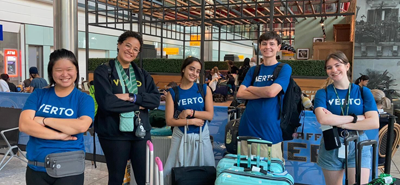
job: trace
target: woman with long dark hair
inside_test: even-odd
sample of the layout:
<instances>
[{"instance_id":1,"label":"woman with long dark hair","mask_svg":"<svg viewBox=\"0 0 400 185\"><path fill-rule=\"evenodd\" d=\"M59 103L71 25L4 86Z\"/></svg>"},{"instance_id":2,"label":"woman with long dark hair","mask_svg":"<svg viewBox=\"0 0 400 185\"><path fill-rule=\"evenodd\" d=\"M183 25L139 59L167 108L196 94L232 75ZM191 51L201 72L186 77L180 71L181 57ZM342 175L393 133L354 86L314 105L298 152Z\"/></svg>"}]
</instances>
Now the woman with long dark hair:
<instances>
[{"instance_id":1,"label":"woman with long dark hair","mask_svg":"<svg viewBox=\"0 0 400 185\"><path fill-rule=\"evenodd\" d=\"M359 77L355 82L355 84L356 84L362 87L363 86L367 87L365 86L367 86L369 81L369 77L367 75L363 75Z\"/></svg>"},{"instance_id":2,"label":"woman with long dark hair","mask_svg":"<svg viewBox=\"0 0 400 185\"><path fill-rule=\"evenodd\" d=\"M88 95L78 90L75 86L79 78L79 67L75 55L70 51L64 49L60 49L51 53L48 68L48 76L50 83L50 88L37 89L30 95L25 104L20 116L19 129L31 136L27 145L27 157L29 161L26 173L26 183L34 185L39 184L66 184L83 185L84 181L84 151L85 149L83 136L83 132L87 131L92 122L94 115L94 100ZM72 169L64 169L69 165L75 166L70 174L75 175L59 175L63 171ZM64 155L65 160L61 157L53 160L51 156L56 154ZM44 164L49 164L49 166L58 166L49 170L49 168ZM68 164L59 163L66 160Z\"/></svg>"},{"instance_id":3,"label":"woman with long dark hair","mask_svg":"<svg viewBox=\"0 0 400 185\"><path fill-rule=\"evenodd\" d=\"M95 97L98 104L98 108L95 120L95 130L98 134L100 143L105 156L108 170L109 181L108 185L121 185L124 177L127 162L130 158L137 185L145 185L145 180L146 142L151 139L150 132L151 128L148 115L148 109L153 109L158 107L160 103L160 95L151 75L147 72L139 67L133 62L136 58L141 50L143 43L142 38L137 32L127 31L119 36L118 40L117 49L118 53L116 58L103 65L97 67L94 73L94 79Z\"/></svg>"},{"instance_id":4,"label":"woman with long dark hair","mask_svg":"<svg viewBox=\"0 0 400 185\"><path fill-rule=\"evenodd\" d=\"M177 92L175 92L173 88L169 90L166 99L165 114L167 125L174 126L174 128L169 155L164 168L164 174L166 177L166 183L169 184L171 179L170 174L172 167L179 167L183 165L188 166L198 165L198 149L197 140L201 139L203 142L203 153L202 155L205 166L215 166L215 162L209 134L208 125L205 120L212 120L214 112L213 107L212 93L206 84L200 85L196 83L196 81L201 71L202 63L198 58L190 57L185 60L181 68L181 84L174 89L178 91L179 99L174 98ZM184 127L186 127L188 135L188 150L190 155L186 154L186 161L183 161L183 137ZM178 117L174 117L174 110L182 111L181 112ZM202 129L202 138L199 138L199 130ZM174 102L177 102L178 107L174 107ZM201 90L204 94L204 98L202 95Z\"/></svg>"}]
</instances>

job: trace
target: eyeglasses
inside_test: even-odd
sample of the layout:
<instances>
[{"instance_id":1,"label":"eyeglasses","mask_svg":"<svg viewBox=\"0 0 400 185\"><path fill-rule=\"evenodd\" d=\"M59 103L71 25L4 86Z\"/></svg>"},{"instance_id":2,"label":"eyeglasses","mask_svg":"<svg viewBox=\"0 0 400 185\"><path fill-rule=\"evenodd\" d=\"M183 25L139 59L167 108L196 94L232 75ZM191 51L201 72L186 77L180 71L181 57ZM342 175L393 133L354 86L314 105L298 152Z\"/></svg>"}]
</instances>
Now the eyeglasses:
<instances>
[{"instance_id":1,"label":"eyeglasses","mask_svg":"<svg viewBox=\"0 0 400 185\"><path fill-rule=\"evenodd\" d=\"M139 49L131 47L133 46L129 44L126 44L125 47L127 50L132 51L135 53L139 53L141 51Z\"/></svg>"}]
</instances>

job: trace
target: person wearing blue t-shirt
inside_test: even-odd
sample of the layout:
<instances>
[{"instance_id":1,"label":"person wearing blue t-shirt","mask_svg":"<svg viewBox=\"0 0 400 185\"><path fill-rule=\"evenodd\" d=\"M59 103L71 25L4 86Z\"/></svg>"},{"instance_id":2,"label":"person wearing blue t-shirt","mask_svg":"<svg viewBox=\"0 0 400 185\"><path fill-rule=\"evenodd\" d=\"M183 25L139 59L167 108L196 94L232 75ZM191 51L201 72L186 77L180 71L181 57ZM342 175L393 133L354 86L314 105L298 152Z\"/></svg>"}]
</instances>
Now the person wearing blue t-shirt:
<instances>
[{"instance_id":1,"label":"person wearing blue t-shirt","mask_svg":"<svg viewBox=\"0 0 400 185\"><path fill-rule=\"evenodd\" d=\"M174 126L170 151L164 169L164 175L166 178L166 184L170 184L170 175L172 167L191 166L199 165L199 155L198 148L199 132L200 126L202 129L202 136L203 148L202 161L204 166L215 166L215 161L209 134L208 126L205 120L212 120L214 112L213 107L212 93L205 83L202 87L205 98L203 98L196 82L202 67L202 63L199 59L192 57L188 57L183 63L181 70L182 79L180 84L177 88L179 92L179 99L175 101L175 93L173 89L169 89L168 93L166 97L165 116L167 125ZM187 128L188 147L186 157L186 161L183 161L183 144L184 146L183 135L185 125ZM174 102L177 101L177 110L181 111L178 118L174 118Z\"/></svg>"},{"instance_id":2,"label":"person wearing blue t-shirt","mask_svg":"<svg viewBox=\"0 0 400 185\"><path fill-rule=\"evenodd\" d=\"M365 130L375 129L379 128L379 118L376 104L373 96L371 92L368 88L359 86L350 82L348 76L350 65L347 58L343 52L339 51L329 55L325 63L325 68L328 76L333 80L332 84L323 89L318 90L315 97L315 113L318 121L321 125L321 129L328 132L333 126L338 127L339 138L342 143L341 145L344 149L344 138L350 135L359 135L359 141L367 140L368 138L364 131ZM338 148L327 150L325 143L335 139L333 138L323 138L320 144L317 164L323 169L326 185L337 185L342 184L345 163L344 156L344 150ZM367 184L369 179L369 174L371 166L371 156L370 147L363 147L362 154L361 184ZM348 157L348 164L349 184L355 184L355 158L354 143L349 144Z\"/></svg>"},{"instance_id":3,"label":"person wearing blue t-shirt","mask_svg":"<svg viewBox=\"0 0 400 185\"><path fill-rule=\"evenodd\" d=\"M83 134L90 126L94 117L94 101L90 96L78 90L75 86L79 78L79 70L78 63L74 54L70 51L63 49L53 51L50 56L50 61L48 65L48 71L50 82L50 88L37 89L30 95L25 104L20 116L19 127L20 131L30 135L26 150L29 162L26 172L26 182L28 185L45 184L74 184L76 185L84 183L84 172L77 171L77 175L55 178L47 174L45 168L36 163L44 163L47 155L50 154L85 150Z\"/></svg>"},{"instance_id":4,"label":"person wearing blue t-shirt","mask_svg":"<svg viewBox=\"0 0 400 185\"><path fill-rule=\"evenodd\" d=\"M285 94L289 83L292 70L289 65L284 65L281 70L277 78L274 81L272 77L275 69L279 63L276 59L276 54L280 49L282 40L278 34L272 31L262 34L258 40L260 50L263 56L263 64L261 64L259 73L255 79L254 84L251 84L252 78L255 71L256 67L251 67L245 77L237 93L237 98L249 100L245 110L242 116L239 127L239 136L252 136L261 138L272 142L273 144L271 153L272 157L283 159L281 145L282 139L282 131L280 127L280 121L278 117L279 113L279 104L277 96L281 93ZM268 151L267 146L261 146L261 156L267 157ZM247 155L247 142L242 142L242 151L243 155ZM254 155L256 151L256 147L252 147L252 152Z\"/></svg>"}]
</instances>

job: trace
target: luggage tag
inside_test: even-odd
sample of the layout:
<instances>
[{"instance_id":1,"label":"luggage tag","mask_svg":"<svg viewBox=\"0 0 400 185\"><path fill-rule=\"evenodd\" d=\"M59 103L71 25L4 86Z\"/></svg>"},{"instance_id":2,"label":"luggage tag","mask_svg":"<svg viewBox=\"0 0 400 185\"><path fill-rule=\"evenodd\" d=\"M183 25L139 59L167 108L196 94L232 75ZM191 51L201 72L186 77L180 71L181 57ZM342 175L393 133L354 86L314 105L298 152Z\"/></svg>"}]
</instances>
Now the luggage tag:
<instances>
[{"instance_id":1,"label":"luggage tag","mask_svg":"<svg viewBox=\"0 0 400 185\"><path fill-rule=\"evenodd\" d=\"M345 153L345 148L346 146L342 143L340 148L338 150L338 158L343 159L345 159L346 154Z\"/></svg>"}]
</instances>

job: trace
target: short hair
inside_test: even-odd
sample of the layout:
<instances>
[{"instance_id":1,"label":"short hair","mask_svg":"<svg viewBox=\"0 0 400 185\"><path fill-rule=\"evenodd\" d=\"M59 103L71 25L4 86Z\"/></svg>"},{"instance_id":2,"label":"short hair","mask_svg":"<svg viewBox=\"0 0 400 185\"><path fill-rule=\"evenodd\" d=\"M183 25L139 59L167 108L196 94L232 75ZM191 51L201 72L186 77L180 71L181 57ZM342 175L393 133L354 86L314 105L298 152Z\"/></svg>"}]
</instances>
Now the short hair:
<instances>
[{"instance_id":1,"label":"short hair","mask_svg":"<svg viewBox=\"0 0 400 185\"><path fill-rule=\"evenodd\" d=\"M141 35L136 32L131 31L127 31L125 32L119 36L118 40L118 44L122 44L127 38L131 37L135 38L139 41L140 45L139 51L141 51L143 43L143 40ZM119 50L117 47L117 52L119 52Z\"/></svg>"},{"instance_id":2,"label":"short hair","mask_svg":"<svg viewBox=\"0 0 400 185\"><path fill-rule=\"evenodd\" d=\"M261 44L261 42L266 40L270 40L272 39L276 40L278 45L281 45L282 44L282 40L280 36L274 31L269 31L267 32L262 34L258 39L258 44L262 45Z\"/></svg>"},{"instance_id":3,"label":"short hair","mask_svg":"<svg viewBox=\"0 0 400 185\"><path fill-rule=\"evenodd\" d=\"M2 80L7 81L9 79L9 75L7 74L1 74L1 79L4 79Z\"/></svg>"},{"instance_id":4,"label":"short hair","mask_svg":"<svg viewBox=\"0 0 400 185\"><path fill-rule=\"evenodd\" d=\"M367 75L363 75L359 77L355 82L355 84L360 85L358 84L362 81L369 80L369 77Z\"/></svg>"}]
</instances>

